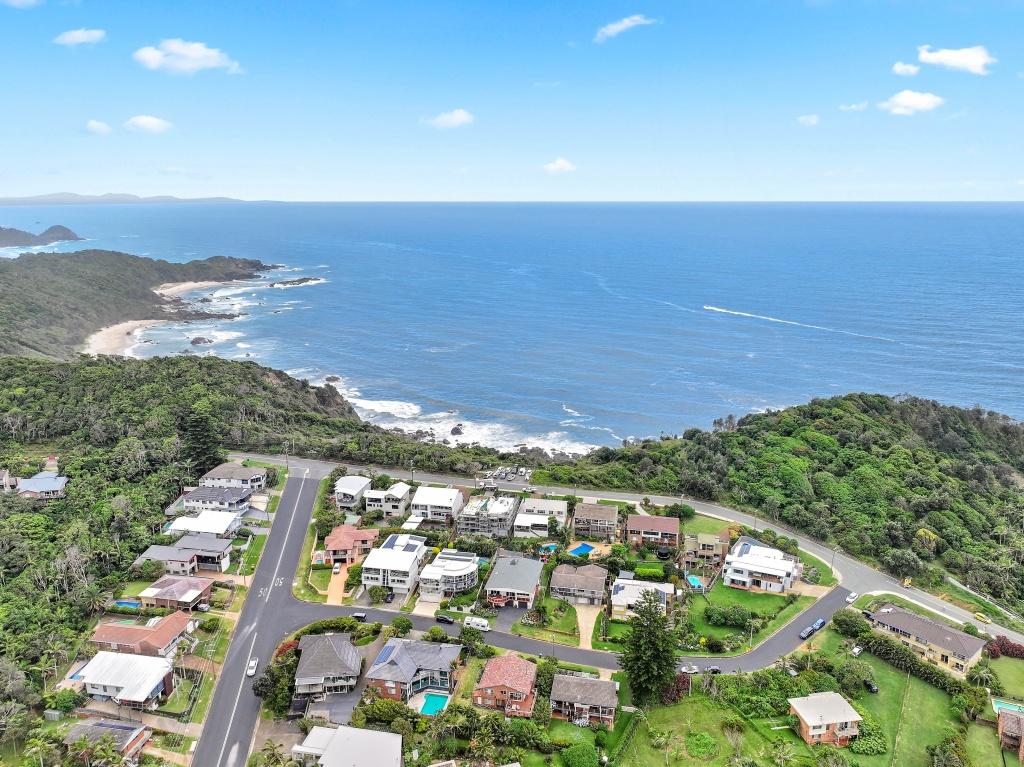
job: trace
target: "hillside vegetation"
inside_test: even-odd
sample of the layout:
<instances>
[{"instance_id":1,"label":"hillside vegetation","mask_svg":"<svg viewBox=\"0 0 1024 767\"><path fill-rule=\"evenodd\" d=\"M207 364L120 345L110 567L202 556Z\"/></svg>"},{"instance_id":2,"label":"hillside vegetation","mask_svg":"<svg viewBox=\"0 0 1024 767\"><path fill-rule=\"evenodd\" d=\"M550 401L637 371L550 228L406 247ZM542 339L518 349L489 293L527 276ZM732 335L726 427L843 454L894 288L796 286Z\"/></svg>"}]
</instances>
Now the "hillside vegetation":
<instances>
[{"instance_id":1,"label":"hillside vegetation","mask_svg":"<svg viewBox=\"0 0 1024 767\"><path fill-rule=\"evenodd\" d=\"M270 267L256 260L218 257L184 263L173 263L110 251L88 250L72 253L25 254L13 259L0 259L0 354L70 359L91 333L103 327L128 320L166 319L189 314L180 307L157 296L152 289L164 283L206 280L218 281L249 278Z\"/></svg>"},{"instance_id":2,"label":"hillside vegetation","mask_svg":"<svg viewBox=\"0 0 1024 767\"><path fill-rule=\"evenodd\" d=\"M946 406L923 399L851 394L770 413L723 420L715 431L690 430L680 438L648 440L618 448L601 448L572 465L552 466L534 475L534 482L630 489L670 494L683 493L752 509L826 541L836 542L855 556L876 561L897 576L913 576L920 585L936 584L945 573L1020 610L1024 604L1024 486L1024 425L998 413Z\"/></svg>"}]
</instances>

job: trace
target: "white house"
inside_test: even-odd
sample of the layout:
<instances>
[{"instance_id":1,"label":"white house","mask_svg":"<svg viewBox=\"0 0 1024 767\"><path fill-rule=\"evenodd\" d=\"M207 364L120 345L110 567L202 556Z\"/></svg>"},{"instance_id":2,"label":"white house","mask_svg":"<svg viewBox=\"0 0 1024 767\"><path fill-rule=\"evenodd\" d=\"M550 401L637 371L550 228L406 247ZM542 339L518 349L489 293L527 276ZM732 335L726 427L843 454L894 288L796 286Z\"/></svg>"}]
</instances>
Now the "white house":
<instances>
[{"instance_id":1,"label":"white house","mask_svg":"<svg viewBox=\"0 0 1024 767\"><path fill-rule=\"evenodd\" d=\"M163 657L139 655L106 651L99 651L83 668L73 676L82 682L86 694L100 700L112 700L119 705L142 709L155 708L159 700L171 693L173 689L173 669L171 661Z\"/></svg>"},{"instance_id":2,"label":"white house","mask_svg":"<svg viewBox=\"0 0 1024 767\"><path fill-rule=\"evenodd\" d=\"M436 488L438 487L419 486L413 496L410 508L413 516L421 516L431 522L446 522L457 516L463 505L464 499L461 491L452 487Z\"/></svg>"},{"instance_id":3,"label":"white house","mask_svg":"<svg viewBox=\"0 0 1024 767\"><path fill-rule=\"evenodd\" d=\"M343 726L333 728L314 726L309 731L302 743L292 747L292 755L305 767L365 767L370 764L376 767L402 767L402 736L394 733Z\"/></svg>"},{"instance_id":4,"label":"white house","mask_svg":"<svg viewBox=\"0 0 1024 767\"><path fill-rule=\"evenodd\" d=\"M456 515L456 528L458 533L466 535L477 535L498 538L507 537L512 527L516 512L518 499L514 496L502 495L475 497Z\"/></svg>"},{"instance_id":5,"label":"white house","mask_svg":"<svg viewBox=\"0 0 1024 767\"><path fill-rule=\"evenodd\" d=\"M631 573L621 573L612 584L610 600L611 606L611 617L619 619L625 619L633 616L632 609L640 600L644 592L653 592L662 604L663 609L674 597L677 589L671 584L637 580L630 577Z\"/></svg>"},{"instance_id":6,"label":"white house","mask_svg":"<svg viewBox=\"0 0 1024 767\"><path fill-rule=\"evenodd\" d=\"M371 482L369 478L359 475L350 475L339 478L334 484L334 498L336 505L340 508L352 509L360 503L366 491L370 488Z\"/></svg>"},{"instance_id":7,"label":"white house","mask_svg":"<svg viewBox=\"0 0 1024 767\"><path fill-rule=\"evenodd\" d=\"M540 514L546 517L555 517L560 527L564 527L568 517L568 505L567 501L542 498L529 497L522 500L519 509L520 513Z\"/></svg>"},{"instance_id":8,"label":"white house","mask_svg":"<svg viewBox=\"0 0 1024 767\"><path fill-rule=\"evenodd\" d=\"M226 462L207 472L200 480L200 485L210 487L225 487L244 488L259 491L265 487L267 470L261 467L248 467L236 462Z\"/></svg>"},{"instance_id":9,"label":"white house","mask_svg":"<svg viewBox=\"0 0 1024 767\"><path fill-rule=\"evenodd\" d=\"M421 536L392 533L379 548L373 548L362 562L361 583L368 588L375 586L385 586L398 593L409 594L416 589L426 552L426 539Z\"/></svg>"},{"instance_id":10,"label":"white house","mask_svg":"<svg viewBox=\"0 0 1024 767\"><path fill-rule=\"evenodd\" d=\"M547 538L548 534L549 516L539 513L525 512L521 510L515 517L513 525L513 537L520 538Z\"/></svg>"},{"instance_id":11,"label":"white house","mask_svg":"<svg viewBox=\"0 0 1024 767\"><path fill-rule=\"evenodd\" d=\"M166 531L170 533L185 533L195 535L205 535L224 538L233 537L240 526L240 517L232 512L207 510L201 512L196 516L184 516L176 518Z\"/></svg>"},{"instance_id":12,"label":"white house","mask_svg":"<svg viewBox=\"0 0 1024 767\"><path fill-rule=\"evenodd\" d=\"M391 517L404 516L409 506L412 487L404 482L399 482L384 490L369 489L365 491L364 498L367 511L381 510L385 516Z\"/></svg>"},{"instance_id":13,"label":"white house","mask_svg":"<svg viewBox=\"0 0 1024 767\"><path fill-rule=\"evenodd\" d=\"M722 575L722 582L734 588L747 589L759 589L771 592L782 593L791 586L802 573L802 564L796 558L777 549L766 546L754 539L747 536L743 536L738 539L725 559Z\"/></svg>"},{"instance_id":14,"label":"white house","mask_svg":"<svg viewBox=\"0 0 1024 767\"><path fill-rule=\"evenodd\" d=\"M442 549L432 562L424 566L420 574L420 596L424 601L437 602L473 588L479 583L479 555L469 552L462 552L452 549Z\"/></svg>"},{"instance_id":15,"label":"white house","mask_svg":"<svg viewBox=\"0 0 1024 767\"><path fill-rule=\"evenodd\" d=\"M253 491L248 488L208 486L200 486L184 494L182 501L184 510L193 513L208 510L231 512L237 514L243 514L249 510Z\"/></svg>"}]
</instances>

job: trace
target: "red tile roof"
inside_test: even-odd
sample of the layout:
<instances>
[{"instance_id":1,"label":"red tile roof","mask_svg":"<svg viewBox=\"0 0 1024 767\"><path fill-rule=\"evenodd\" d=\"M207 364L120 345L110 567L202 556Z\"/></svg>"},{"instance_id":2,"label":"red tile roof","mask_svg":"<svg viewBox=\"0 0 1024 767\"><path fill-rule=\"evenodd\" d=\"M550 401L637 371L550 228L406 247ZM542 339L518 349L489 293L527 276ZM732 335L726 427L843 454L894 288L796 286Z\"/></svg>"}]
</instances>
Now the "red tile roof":
<instances>
[{"instance_id":1,"label":"red tile roof","mask_svg":"<svg viewBox=\"0 0 1024 767\"><path fill-rule=\"evenodd\" d=\"M492 658L487 663L480 680L476 686L477 689L490 687L505 686L527 695L532 691L535 681L537 667L535 663L525 660L514 654L507 654Z\"/></svg>"},{"instance_id":2,"label":"red tile roof","mask_svg":"<svg viewBox=\"0 0 1024 767\"><path fill-rule=\"evenodd\" d=\"M661 533L679 533L679 520L675 517L632 514L627 517L627 530L643 530Z\"/></svg>"},{"instance_id":3,"label":"red tile roof","mask_svg":"<svg viewBox=\"0 0 1024 767\"><path fill-rule=\"evenodd\" d=\"M344 524L336 527L325 537L324 546L326 550L351 550L356 543L372 543L379 535L379 529L372 528L368 529L360 529L353 526Z\"/></svg>"}]
</instances>

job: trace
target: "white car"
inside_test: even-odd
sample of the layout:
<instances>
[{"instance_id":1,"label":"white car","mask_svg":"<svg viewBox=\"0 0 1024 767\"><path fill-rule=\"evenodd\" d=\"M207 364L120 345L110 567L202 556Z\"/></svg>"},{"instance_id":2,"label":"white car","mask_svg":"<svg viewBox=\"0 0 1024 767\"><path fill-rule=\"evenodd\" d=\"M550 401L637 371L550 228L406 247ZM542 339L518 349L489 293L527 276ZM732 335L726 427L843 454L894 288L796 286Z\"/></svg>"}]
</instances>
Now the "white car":
<instances>
[{"instance_id":1,"label":"white car","mask_svg":"<svg viewBox=\"0 0 1024 767\"><path fill-rule=\"evenodd\" d=\"M341 565L340 563L336 563L332 569L332 573L336 575L341 573Z\"/></svg>"},{"instance_id":2,"label":"white car","mask_svg":"<svg viewBox=\"0 0 1024 767\"><path fill-rule=\"evenodd\" d=\"M858 598L859 594L856 592L851 592L846 598L846 603L851 604Z\"/></svg>"},{"instance_id":3,"label":"white car","mask_svg":"<svg viewBox=\"0 0 1024 767\"><path fill-rule=\"evenodd\" d=\"M858 657L863 651L863 647L858 645L853 647L850 654L854 657Z\"/></svg>"},{"instance_id":4,"label":"white car","mask_svg":"<svg viewBox=\"0 0 1024 767\"><path fill-rule=\"evenodd\" d=\"M255 676L258 664L258 659L255 657L253 657L249 660L246 671L246 676L251 677Z\"/></svg>"},{"instance_id":5,"label":"white car","mask_svg":"<svg viewBox=\"0 0 1024 767\"><path fill-rule=\"evenodd\" d=\"M685 665L680 667L680 672L686 674L695 674L699 673L699 668L695 665Z\"/></svg>"}]
</instances>

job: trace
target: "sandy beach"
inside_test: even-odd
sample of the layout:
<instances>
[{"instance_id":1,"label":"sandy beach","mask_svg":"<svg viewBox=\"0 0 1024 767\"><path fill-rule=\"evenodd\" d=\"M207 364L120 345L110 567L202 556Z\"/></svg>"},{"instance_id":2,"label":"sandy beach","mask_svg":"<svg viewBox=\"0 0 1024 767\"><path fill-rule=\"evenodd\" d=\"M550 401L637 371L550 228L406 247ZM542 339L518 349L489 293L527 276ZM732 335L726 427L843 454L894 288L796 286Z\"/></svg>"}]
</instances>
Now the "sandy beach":
<instances>
[{"instance_id":1,"label":"sandy beach","mask_svg":"<svg viewBox=\"0 0 1024 767\"><path fill-rule=\"evenodd\" d=\"M127 356L128 349L135 344L138 331L161 323L161 320L133 320L105 327L89 336L86 341L81 353L95 356L100 355Z\"/></svg>"},{"instance_id":2,"label":"sandy beach","mask_svg":"<svg viewBox=\"0 0 1024 767\"><path fill-rule=\"evenodd\" d=\"M207 288L218 287L227 283L219 281L194 281L193 282L165 283L153 289L153 292L165 298L169 298L176 297L191 291Z\"/></svg>"}]
</instances>

